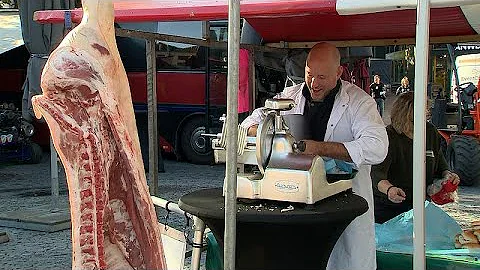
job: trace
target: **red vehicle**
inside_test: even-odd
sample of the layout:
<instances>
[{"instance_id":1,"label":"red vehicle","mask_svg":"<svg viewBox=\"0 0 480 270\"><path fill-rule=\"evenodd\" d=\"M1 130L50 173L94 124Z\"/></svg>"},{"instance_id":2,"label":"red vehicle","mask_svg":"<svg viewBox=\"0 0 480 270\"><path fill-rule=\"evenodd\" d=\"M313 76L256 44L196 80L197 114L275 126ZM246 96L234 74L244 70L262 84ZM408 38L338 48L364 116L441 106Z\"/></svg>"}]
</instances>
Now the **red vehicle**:
<instances>
[{"instance_id":1,"label":"red vehicle","mask_svg":"<svg viewBox=\"0 0 480 270\"><path fill-rule=\"evenodd\" d=\"M212 150L208 146L206 137L200 135L214 130L221 128L218 122L219 117L225 112L226 100L226 50L214 49L185 44L166 42L157 42L157 80L158 124L159 144L163 153L174 153L179 158L198 164L207 164L213 161ZM124 66L127 72L137 124L144 160L147 156L148 133L147 120L147 83L144 42L128 38L118 37L117 42ZM182 35L198 38L202 37L202 22L171 22L153 23L160 33ZM226 23L211 23L209 32L216 41L222 41L226 39L227 29Z\"/></svg>"},{"instance_id":2,"label":"red vehicle","mask_svg":"<svg viewBox=\"0 0 480 270\"><path fill-rule=\"evenodd\" d=\"M160 150L165 153L174 153L177 157L193 163L203 164L212 162L212 152L205 137L200 135L206 132L206 126L211 133L216 131L218 119L225 112L226 96L226 50L213 49L185 44L157 42L157 89L158 111L158 129ZM145 51L145 42L133 39L118 37L117 42L130 85L141 145L145 159L148 155L147 103ZM23 45L1 54L0 76L5 79L0 87L0 103L12 103L21 110L22 106L22 86L25 80L26 72L29 56L28 52ZM166 23L158 24L159 29L162 33L181 32L184 28L191 37L202 37L202 31L201 22L187 22L185 23ZM42 146L46 150L49 146L49 132L45 124L35 123L36 131L33 140ZM226 39L226 23L211 24L210 31L217 41Z\"/></svg>"}]
</instances>

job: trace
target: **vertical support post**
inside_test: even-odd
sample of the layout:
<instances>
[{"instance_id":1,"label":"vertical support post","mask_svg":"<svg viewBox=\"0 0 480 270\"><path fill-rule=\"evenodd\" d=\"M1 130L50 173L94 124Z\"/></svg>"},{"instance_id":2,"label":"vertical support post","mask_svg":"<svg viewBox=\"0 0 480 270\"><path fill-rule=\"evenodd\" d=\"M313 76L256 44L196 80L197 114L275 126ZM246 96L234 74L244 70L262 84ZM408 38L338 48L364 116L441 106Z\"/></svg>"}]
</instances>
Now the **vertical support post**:
<instances>
[{"instance_id":1,"label":"vertical support post","mask_svg":"<svg viewBox=\"0 0 480 270\"><path fill-rule=\"evenodd\" d=\"M239 70L240 27L240 0L229 0L228 21L228 69L227 92L227 114L226 122L227 126L226 163L225 221L224 242L224 270L235 270L235 265L236 235L237 191L236 193L237 179L237 152L238 122L238 102Z\"/></svg>"},{"instance_id":2,"label":"vertical support post","mask_svg":"<svg viewBox=\"0 0 480 270\"><path fill-rule=\"evenodd\" d=\"M59 195L59 182L58 163L58 159L56 150L53 144L53 141L51 137L50 140L50 155L51 185L51 193L52 197L56 200L56 199Z\"/></svg>"},{"instance_id":3,"label":"vertical support post","mask_svg":"<svg viewBox=\"0 0 480 270\"><path fill-rule=\"evenodd\" d=\"M156 53L155 40L146 40L146 52L147 74L147 84L148 120L148 134L149 156L149 175L148 184L151 196L152 195L158 196L158 146L157 111L156 74Z\"/></svg>"},{"instance_id":4,"label":"vertical support post","mask_svg":"<svg viewBox=\"0 0 480 270\"><path fill-rule=\"evenodd\" d=\"M413 246L414 250L413 257L413 269L418 270L424 270L426 266L425 255L425 209L424 205L425 201L426 186L425 182L426 162L426 107L428 68L429 39L430 4L428 0L417 0L417 16L416 35L415 58L415 83L414 106L414 125L413 148L413 179L415 179L415 184L413 188L413 206L414 218L413 223L414 227L413 234Z\"/></svg>"},{"instance_id":5,"label":"vertical support post","mask_svg":"<svg viewBox=\"0 0 480 270\"><path fill-rule=\"evenodd\" d=\"M206 225L205 224L201 219L196 216L193 217L194 221L193 229L194 231L194 236L193 243L197 245L198 245L197 247L193 247L192 254L192 260L191 262L192 268L190 269L195 270L200 270L200 262L202 249L200 247L203 243L203 237Z\"/></svg>"},{"instance_id":6,"label":"vertical support post","mask_svg":"<svg viewBox=\"0 0 480 270\"><path fill-rule=\"evenodd\" d=\"M205 50L205 133L210 133L210 112L211 114L210 107L210 60L209 62L210 56L210 47L206 45ZM210 42L210 21L205 21L202 25L202 35L204 39ZM205 148L207 152L211 148L210 143L210 139L206 137Z\"/></svg>"}]
</instances>

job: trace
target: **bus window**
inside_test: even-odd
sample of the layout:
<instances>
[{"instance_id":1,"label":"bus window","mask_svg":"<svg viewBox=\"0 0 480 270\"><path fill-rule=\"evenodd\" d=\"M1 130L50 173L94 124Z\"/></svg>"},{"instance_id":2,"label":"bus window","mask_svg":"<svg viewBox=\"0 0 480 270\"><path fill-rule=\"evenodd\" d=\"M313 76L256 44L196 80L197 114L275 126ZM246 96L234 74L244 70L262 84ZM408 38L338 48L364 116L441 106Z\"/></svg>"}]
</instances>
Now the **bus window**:
<instances>
[{"instance_id":1,"label":"bus window","mask_svg":"<svg viewBox=\"0 0 480 270\"><path fill-rule=\"evenodd\" d=\"M157 70L203 70L205 67L205 56L204 54L205 48L186 44L177 43L170 45L163 42L157 42Z\"/></svg>"},{"instance_id":2,"label":"bus window","mask_svg":"<svg viewBox=\"0 0 480 270\"><path fill-rule=\"evenodd\" d=\"M210 69L215 72L227 72L227 50L218 48L211 48L209 57L210 61ZM226 23L212 23L210 27L210 39L213 41L221 41L226 42L228 35L228 29Z\"/></svg>"},{"instance_id":3,"label":"bus window","mask_svg":"<svg viewBox=\"0 0 480 270\"><path fill-rule=\"evenodd\" d=\"M157 41L157 69L162 70L203 70L205 67L205 48L189 44L161 41ZM202 38L202 22L198 21L190 21L188 22L158 22L158 33L195 38Z\"/></svg>"}]
</instances>

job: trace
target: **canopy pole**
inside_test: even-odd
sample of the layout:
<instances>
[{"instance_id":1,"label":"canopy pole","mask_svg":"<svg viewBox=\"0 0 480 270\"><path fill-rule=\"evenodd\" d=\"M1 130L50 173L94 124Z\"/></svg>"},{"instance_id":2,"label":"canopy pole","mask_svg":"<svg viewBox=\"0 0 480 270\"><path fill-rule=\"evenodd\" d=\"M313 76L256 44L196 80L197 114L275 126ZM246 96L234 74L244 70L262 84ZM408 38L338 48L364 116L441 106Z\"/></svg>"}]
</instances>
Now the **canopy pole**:
<instances>
[{"instance_id":1,"label":"canopy pole","mask_svg":"<svg viewBox=\"0 0 480 270\"><path fill-rule=\"evenodd\" d=\"M426 133L426 108L427 86L428 70L429 36L430 6L429 0L417 0L417 14L416 35L415 58L415 83L414 106L414 123L413 146L413 179L414 183L413 190L413 209L414 215L413 224L414 228L413 233L413 246L414 250L413 257L413 269L418 270L424 270L426 266L425 255L425 222L424 209L426 186L425 180L426 174L426 141L425 137Z\"/></svg>"},{"instance_id":2,"label":"canopy pole","mask_svg":"<svg viewBox=\"0 0 480 270\"><path fill-rule=\"evenodd\" d=\"M226 130L227 134L226 153L226 178L224 190L225 190L225 220L224 243L224 270L235 270L235 264L236 230L236 220L237 206L236 202L237 192L236 188L237 184L237 154L238 120L238 109L239 61L240 33L240 0L229 0L228 21L228 69L227 92L227 103Z\"/></svg>"},{"instance_id":3,"label":"canopy pole","mask_svg":"<svg viewBox=\"0 0 480 270\"><path fill-rule=\"evenodd\" d=\"M58 159L57 152L54 146L52 138L50 136L50 156L51 186L51 192L52 198L56 201L58 200L59 192L59 180L58 163Z\"/></svg>"},{"instance_id":4,"label":"canopy pole","mask_svg":"<svg viewBox=\"0 0 480 270\"><path fill-rule=\"evenodd\" d=\"M152 39L146 39L146 52L147 74L147 94L148 112L147 116L148 122L148 130L149 168L149 176L148 183L150 194L156 196L158 195L158 141L157 118L157 109L156 76L156 42Z\"/></svg>"}]
</instances>

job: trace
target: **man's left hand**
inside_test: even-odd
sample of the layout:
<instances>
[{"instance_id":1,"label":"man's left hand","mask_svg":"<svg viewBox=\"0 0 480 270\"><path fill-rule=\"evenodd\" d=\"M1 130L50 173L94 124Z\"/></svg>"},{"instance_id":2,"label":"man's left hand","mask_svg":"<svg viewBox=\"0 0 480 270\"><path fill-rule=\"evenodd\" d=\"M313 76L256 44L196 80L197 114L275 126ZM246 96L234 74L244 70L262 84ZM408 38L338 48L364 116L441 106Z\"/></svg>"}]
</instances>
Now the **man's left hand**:
<instances>
[{"instance_id":1,"label":"man's left hand","mask_svg":"<svg viewBox=\"0 0 480 270\"><path fill-rule=\"evenodd\" d=\"M304 149L303 154L312 155L316 155L318 154L316 149L319 142L312 140L303 140L303 141L305 144L305 151Z\"/></svg>"},{"instance_id":2,"label":"man's left hand","mask_svg":"<svg viewBox=\"0 0 480 270\"><path fill-rule=\"evenodd\" d=\"M451 172L447 170L443 172L443 177L445 180L446 181L452 182L452 184L457 185L460 183L460 179L458 175L455 173Z\"/></svg>"}]
</instances>

